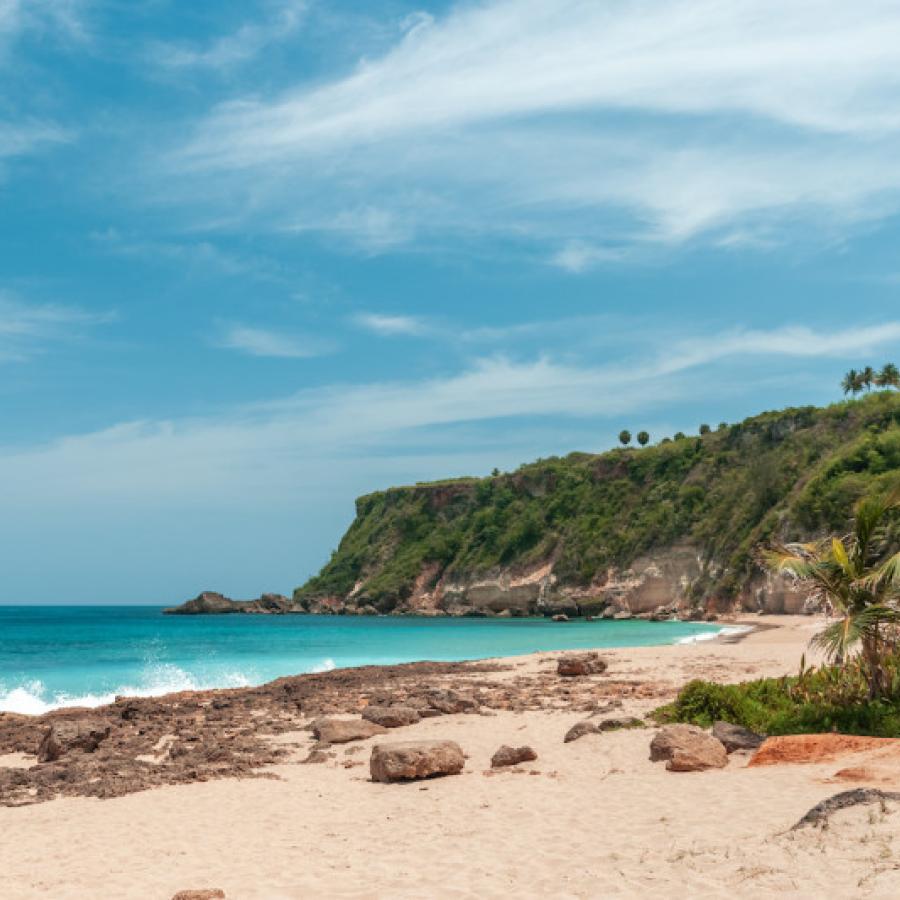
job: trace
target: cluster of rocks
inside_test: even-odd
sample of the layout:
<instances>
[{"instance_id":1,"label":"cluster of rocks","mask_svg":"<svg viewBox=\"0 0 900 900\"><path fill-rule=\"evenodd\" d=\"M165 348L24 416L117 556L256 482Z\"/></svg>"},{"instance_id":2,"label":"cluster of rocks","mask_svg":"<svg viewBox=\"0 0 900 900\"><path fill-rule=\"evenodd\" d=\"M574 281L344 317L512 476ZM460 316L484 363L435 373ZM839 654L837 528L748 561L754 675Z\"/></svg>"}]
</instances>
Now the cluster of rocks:
<instances>
[{"instance_id":1,"label":"cluster of rocks","mask_svg":"<svg viewBox=\"0 0 900 900\"><path fill-rule=\"evenodd\" d=\"M666 768L670 771L680 772L699 771L714 768L724 768L728 762L728 755L737 751L758 749L765 738L740 726L718 721L710 733L697 726L688 724L676 724L663 727L654 737L650 746L650 761L666 761Z\"/></svg>"}]
</instances>

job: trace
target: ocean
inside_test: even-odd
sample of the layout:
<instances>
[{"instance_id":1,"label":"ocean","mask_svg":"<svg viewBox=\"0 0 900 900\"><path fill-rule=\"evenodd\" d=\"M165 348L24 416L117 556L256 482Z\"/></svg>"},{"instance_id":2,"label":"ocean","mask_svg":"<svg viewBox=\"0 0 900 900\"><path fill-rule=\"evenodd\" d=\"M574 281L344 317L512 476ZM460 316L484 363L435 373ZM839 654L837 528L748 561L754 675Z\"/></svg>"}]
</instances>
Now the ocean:
<instances>
[{"instance_id":1,"label":"ocean","mask_svg":"<svg viewBox=\"0 0 900 900\"><path fill-rule=\"evenodd\" d=\"M149 696L184 690L257 685L281 676L369 664L389 664L422 660L449 661L518 655L538 651L659 645L713 638L723 628L701 623L664 622L654 623L639 620L554 623L546 619L488 619L235 615L190 617L162 615L162 607L130 606L0 606L0 712L38 713L64 706L97 706L112 701L116 695Z\"/></svg>"}]
</instances>

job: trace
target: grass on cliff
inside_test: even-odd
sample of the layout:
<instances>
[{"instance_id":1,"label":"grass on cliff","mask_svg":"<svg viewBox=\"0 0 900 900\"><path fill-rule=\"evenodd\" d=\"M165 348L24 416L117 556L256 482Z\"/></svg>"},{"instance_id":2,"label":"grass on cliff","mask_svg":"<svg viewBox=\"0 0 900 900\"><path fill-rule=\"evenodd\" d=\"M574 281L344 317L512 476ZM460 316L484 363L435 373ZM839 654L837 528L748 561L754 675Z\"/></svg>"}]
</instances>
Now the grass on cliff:
<instances>
[{"instance_id":1,"label":"grass on cliff","mask_svg":"<svg viewBox=\"0 0 900 900\"><path fill-rule=\"evenodd\" d=\"M846 734L888 737L900 737L900 655L888 657L886 664L892 686L886 698L871 701L868 695L868 681L860 664L854 661L841 666L804 669L796 677L772 678L737 684L721 684L699 680L692 681L683 688L674 702L655 711L654 716L660 723L681 722L707 727L720 720L738 724L757 732L772 735L836 732Z\"/></svg>"},{"instance_id":2,"label":"grass on cliff","mask_svg":"<svg viewBox=\"0 0 900 900\"><path fill-rule=\"evenodd\" d=\"M294 593L298 600L330 595L345 597L359 584L353 599L387 612L412 592L417 579L426 571L432 583L442 575L478 575L499 567L518 568L553 559L555 576L563 583L584 584L611 566L626 566L657 548L688 541L710 565L696 586L697 596L733 596L753 570L755 548L774 537L790 541L846 527L848 511L860 497L881 489L891 473L900 470L900 395L882 392L824 408L806 407L766 413L712 432L641 449L617 449L601 454L578 453L528 464L514 472L481 479L461 479L387 490L357 500L357 517L322 572Z\"/></svg>"}]
</instances>

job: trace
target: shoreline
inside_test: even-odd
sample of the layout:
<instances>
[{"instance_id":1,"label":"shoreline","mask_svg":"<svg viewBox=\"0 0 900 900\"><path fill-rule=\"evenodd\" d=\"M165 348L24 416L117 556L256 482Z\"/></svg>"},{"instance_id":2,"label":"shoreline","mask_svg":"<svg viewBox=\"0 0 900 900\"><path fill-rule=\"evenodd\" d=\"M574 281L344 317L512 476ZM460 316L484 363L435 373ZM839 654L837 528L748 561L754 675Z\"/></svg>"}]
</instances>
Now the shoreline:
<instances>
[{"instance_id":1,"label":"shoreline","mask_svg":"<svg viewBox=\"0 0 900 900\"><path fill-rule=\"evenodd\" d=\"M849 810L834 817L828 832L789 830L811 807L841 790L870 782L835 778L845 761L747 768L748 755L732 754L726 769L676 774L647 759L652 727L603 732L565 744L562 737L578 722L611 716L644 718L692 678L735 681L794 673L820 619L778 616L736 620L727 624L753 626L738 639L601 651L610 666L604 674L564 680L556 673L557 651L491 660L358 668L279 679L265 686L121 701L103 711L60 711L38 719L0 715L0 797L21 780L23 806L0 806L0 832L17 838L0 842L5 898L71 900L103 892L123 898L168 900L181 889L221 888L229 900L292 900L304 897L645 896L649 890L703 897L897 896L900 872L890 861L900 852L900 833L890 812ZM461 775L405 785L373 784L367 772L373 744L408 740L453 740L467 758ZM26 748L51 722L86 715L118 716L117 732L79 760L36 765ZM421 706L432 701L447 711L366 739L318 748L309 723L321 716L358 719L366 706ZM501 744L533 747L537 760L508 770L491 769L490 758ZM43 791L37 771L48 773Z\"/></svg>"}]
</instances>

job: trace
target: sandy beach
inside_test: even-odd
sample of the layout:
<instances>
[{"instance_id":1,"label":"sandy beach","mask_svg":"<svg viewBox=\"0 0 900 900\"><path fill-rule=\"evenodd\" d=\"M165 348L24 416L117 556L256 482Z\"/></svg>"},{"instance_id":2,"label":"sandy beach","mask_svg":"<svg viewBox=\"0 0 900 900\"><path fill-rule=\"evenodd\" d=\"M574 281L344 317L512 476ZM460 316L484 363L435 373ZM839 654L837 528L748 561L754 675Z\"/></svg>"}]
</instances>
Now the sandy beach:
<instances>
[{"instance_id":1,"label":"sandy beach","mask_svg":"<svg viewBox=\"0 0 900 900\"><path fill-rule=\"evenodd\" d=\"M336 746L323 764L303 764L315 742L304 721L270 739L287 754L265 769L270 778L230 778L156 787L107 800L78 796L0 810L0 866L3 898L170 898L180 889L221 888L230 900L329 897L678 896L705 897L896 897L900 891L900 833L893 808L859 807L835 814L826 828L789 829L815 804L841 790L868 782L834 778L837 771L859 762L854 756L805 765L747 766L749 754L733 753L725 770L675 774L647 757L652 728L589 735L566 745L565 731L586 717L583 705L590 692L623 702L617 714L644 716L693 676L729 681L794 672L817 622L807 617L762 617L752 623L767 626L743 638L662 647L603 651L609 670L555 690L557 652L504 660L497 671L478 673L478 680L550 692L544 708L513 710L482 706L481 713L443 715L369 739ZM367 766L372 744L387 741L447 738L459 743L468 758L462 775L400 785L372 783ZM539 758L514 769L491 770L490 757L501 744L532 746ZM26 753L0 755L0 766L25 768L35 763ZM466 682L466 675L441 676L441 684Z\"/></svg>"}]
</instances>

